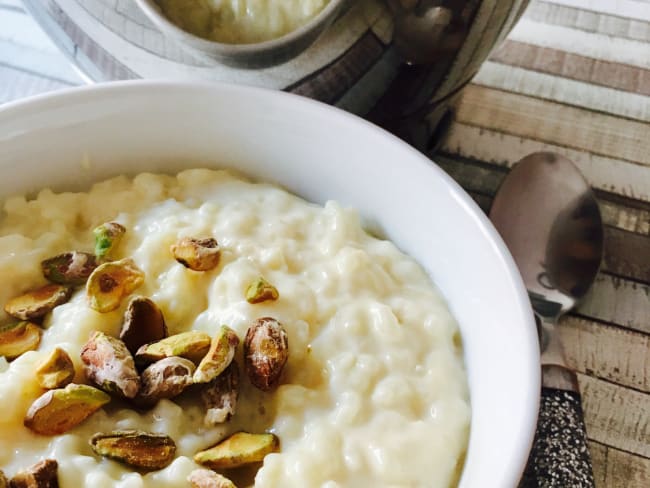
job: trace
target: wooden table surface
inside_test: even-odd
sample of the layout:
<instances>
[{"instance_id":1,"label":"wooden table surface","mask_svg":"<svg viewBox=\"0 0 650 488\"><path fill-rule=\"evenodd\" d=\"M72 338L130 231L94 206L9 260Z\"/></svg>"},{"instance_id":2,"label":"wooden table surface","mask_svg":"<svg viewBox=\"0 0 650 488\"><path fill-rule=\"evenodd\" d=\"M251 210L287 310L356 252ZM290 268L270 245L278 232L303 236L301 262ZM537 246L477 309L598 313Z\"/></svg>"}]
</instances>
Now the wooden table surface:
<instances>
[{"instance_id":1,"label":"wooden table surface","mask_svg":"<svg viewBox=\"0 0 650 488\"><path fill-rule=\"evenodd\" d=\"M455 118L440 147L430 156L468 190L484 209L488 209L496 189L511 165L526 154L541 149L561 152L577 163L598 194L605 225L605 255L602 269L591 292L579 309L562 320L560 328L571 364L578 371L597 486L602 487L650 488L650 0L535 0L506 42L496 51L464 92L456 108ZM19 0L0 0L0 103L35 94L81 84L85 82L24 11Z\"/></svg>"}]
</instances>

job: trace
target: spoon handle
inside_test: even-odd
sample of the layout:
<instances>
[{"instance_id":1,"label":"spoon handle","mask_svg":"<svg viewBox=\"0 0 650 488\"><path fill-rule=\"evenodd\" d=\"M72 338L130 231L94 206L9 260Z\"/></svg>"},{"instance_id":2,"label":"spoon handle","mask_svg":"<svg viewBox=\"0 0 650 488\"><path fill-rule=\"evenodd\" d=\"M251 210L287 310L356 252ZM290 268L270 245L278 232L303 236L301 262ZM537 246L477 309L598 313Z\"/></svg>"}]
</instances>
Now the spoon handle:
<instances>
[{"instance_id":1,"label":"spoon handle","mask_svg":"<svg viewBox=\"0 0 650 488\"><path fill-rule=\"evenodd\" d=\"M587 439L580 396L578 392L545 387L542 390L536 436L524 475L519 488L595 488L590 454L587 445Z\"/></svg>"}]
</instances>

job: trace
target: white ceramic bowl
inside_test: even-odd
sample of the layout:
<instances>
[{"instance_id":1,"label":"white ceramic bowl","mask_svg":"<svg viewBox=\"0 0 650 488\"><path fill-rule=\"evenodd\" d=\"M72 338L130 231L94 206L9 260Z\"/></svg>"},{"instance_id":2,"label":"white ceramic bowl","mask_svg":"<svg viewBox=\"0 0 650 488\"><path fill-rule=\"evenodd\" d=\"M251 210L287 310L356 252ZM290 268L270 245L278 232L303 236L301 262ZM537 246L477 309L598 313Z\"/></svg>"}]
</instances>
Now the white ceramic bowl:
<instances>
[{"instance_id":1,"label":"white ceramic bowl","mask_svg":"<svg viewBox=\"0 0 650 488\"><path fill-rule=\"evenodd\" d=\"M190 166L233 167L256 179L274 182L316 203L332 198L359 209L370 227L379 230L428 269L459 322L464 340L473 414L469 447L460 486L464 488L515 487L524 466L534 432L540 384L538 343L529 303L516 267L496 231L465 192L437 167L409 146L363 120L324 105L295 96L262 90L221 85L134 82L103 85L40 97L0 107L0 196L50 187L57 189L84 189L93 181L122 173L149 171L174 172Z\"/></svg>"},{"instance_id":2,"label":"white ceramic bowl","mask_svg":"<svg viewBox=\"0 0 650 488\"><path fill-rule=\"evenodd\" d=\"M230 44L218 42L202 38L182 29L169 20L163 13L155 0L135 0L135 2L149 19L162 33L175 41L186 50L201 58L207 58L218 61L226 65L241 68L262 68L284 63L296 56L313 44L318 38L331 24L349 2L349 0L332 0L315 16L302 26L278 38L262 42L246 44Z\"/></svg>"}]
</instances>

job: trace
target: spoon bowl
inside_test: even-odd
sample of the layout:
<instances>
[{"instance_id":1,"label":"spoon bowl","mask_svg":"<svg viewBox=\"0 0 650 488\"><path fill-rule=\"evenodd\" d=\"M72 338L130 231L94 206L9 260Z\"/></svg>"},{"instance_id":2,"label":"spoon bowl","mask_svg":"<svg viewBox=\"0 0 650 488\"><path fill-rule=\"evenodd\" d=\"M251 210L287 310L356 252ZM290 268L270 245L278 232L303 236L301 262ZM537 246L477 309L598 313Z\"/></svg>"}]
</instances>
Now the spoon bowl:
<instances>
[{"instance_id":1,"label":"spoon bowl","mask_svg":"<svg viewBox=\"0 0 650 488\"><path fill-rule=\"evenodd\" d=\"M574 307L589 289L599 270L603 249L603 235L601 215L594 193L580 172L570 160L560 155L548 152L538 152L523 158L512 170L504 182L492 206L490 217L507 244L518 266L528 290L535 312L548 319L554 320Z\"/></svg>"}]
</instances>

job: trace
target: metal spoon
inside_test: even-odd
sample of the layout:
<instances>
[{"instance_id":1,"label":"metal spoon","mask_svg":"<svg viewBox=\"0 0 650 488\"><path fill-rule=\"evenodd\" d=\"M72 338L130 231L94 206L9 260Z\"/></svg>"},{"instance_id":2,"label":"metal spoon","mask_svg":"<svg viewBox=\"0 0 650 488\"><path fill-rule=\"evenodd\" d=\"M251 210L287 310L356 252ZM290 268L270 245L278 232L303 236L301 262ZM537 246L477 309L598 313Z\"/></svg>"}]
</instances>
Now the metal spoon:
<instances>
[{"instance_id":1,"label":"metal spoon","mask_svg":"<svg viewBox=\"0 0 650 488\"><path fill-rule=\"evenodd\" d=\"M541 151L523 158L504 180L493 202L490 217L514 257L529 292L531 302L539 320L543 386L537 433L522 486L569 487L593 487L594 483L576 377L567 364L556 326L559 317L573 308L589 289L598 271L602 257L603 241L603 228L598 204L590 187L574 164L562 155Z\"/></svg>"}]
</instances>

